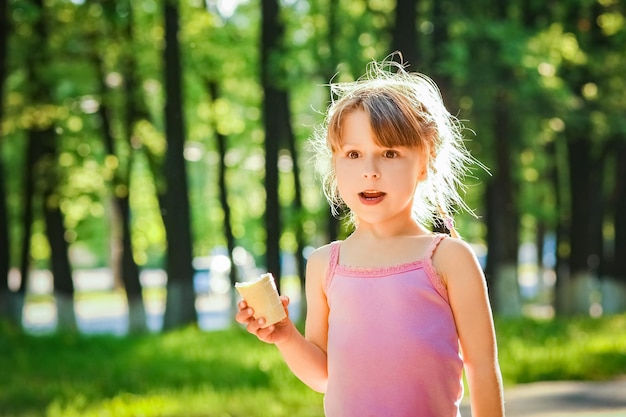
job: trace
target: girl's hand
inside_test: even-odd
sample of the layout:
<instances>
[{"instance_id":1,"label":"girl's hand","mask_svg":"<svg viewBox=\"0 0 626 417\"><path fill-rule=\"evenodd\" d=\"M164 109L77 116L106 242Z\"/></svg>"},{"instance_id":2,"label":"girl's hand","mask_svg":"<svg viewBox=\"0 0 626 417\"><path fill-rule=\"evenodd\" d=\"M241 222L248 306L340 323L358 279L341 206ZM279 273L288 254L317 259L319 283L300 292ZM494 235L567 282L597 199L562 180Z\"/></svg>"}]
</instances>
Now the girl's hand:
<instances>
[{"instance_id":1,"label":"girl's hand","mask_svg":"<svg viewBox=\"0 0 626 417\"><path fill-rule=\"evenodd\" d=\"M246 325L246 330L250 333L255 335L262 341L266 343L273 343L273 344L285 342L290 336L295 327L289 318L287 307L290 301L287 296L280 296L281 301L286 312L287 317L279 322L266 328L261 328L265 323L265 318L254 319L254 310L243 300L238 303L238 311L235 316L236 321L241 324Z\"/></svg>"}]
</instances>

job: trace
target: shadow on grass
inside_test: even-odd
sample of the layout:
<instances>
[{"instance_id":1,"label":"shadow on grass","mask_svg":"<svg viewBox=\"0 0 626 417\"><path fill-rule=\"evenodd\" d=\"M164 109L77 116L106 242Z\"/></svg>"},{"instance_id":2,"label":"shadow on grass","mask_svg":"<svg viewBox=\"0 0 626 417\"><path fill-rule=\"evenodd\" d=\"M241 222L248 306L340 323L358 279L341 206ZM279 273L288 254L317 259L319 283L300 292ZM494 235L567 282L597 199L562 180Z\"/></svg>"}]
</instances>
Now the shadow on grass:
<instances>
[{"instance_id":1,"label":"shadow on grass","mask_svg":"<svg viewBox=\"0 0 626 417\"><path fill-rule=\"evenodd\" d=\"M270 385L273 358L268 347L250 339L242 331L234 330L206 333L191 327L168 333L120 337L108 336L88 336L75 333L67 333L39 336L28 335L6 324L0 324L0 367L2 374L0 381L0 410L7 411L42 410L54 402L72 401L79 395L89 402L102 400L123 393L139 395L182 390L207 389L214 391L228 391L234 389L258 389Z\"/></svg>"}]
</instances>

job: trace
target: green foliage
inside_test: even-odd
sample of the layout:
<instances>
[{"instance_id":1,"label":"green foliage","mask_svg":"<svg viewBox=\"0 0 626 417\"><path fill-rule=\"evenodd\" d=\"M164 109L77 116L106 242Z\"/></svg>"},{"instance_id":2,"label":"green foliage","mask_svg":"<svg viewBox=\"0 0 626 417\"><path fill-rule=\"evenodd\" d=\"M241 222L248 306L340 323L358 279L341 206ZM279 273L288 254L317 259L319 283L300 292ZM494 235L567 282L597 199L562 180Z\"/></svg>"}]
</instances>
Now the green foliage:
<instances>
[{"instance_id":1,"label":"green foliage","mask_svg":"<svg viewBox=\"0 0 626 417\"><path fill-rule=\"evenodd\" d=\"M26 129L34 125L54 124L58 142L57 170L62 181L56 197L65 216L66 238L73 247L87 248L95 257L94 266L109 266L111 241L116 238L116 218L111 213L113 196L130 196L134 256L140 266L160 266L165 252L165 237L157 195L164 185L158 171L166 149L163 128L163 92L162 79L163 19L160 3L153 0L117 2L47 1L44 6L47 32L47 65L32 69L28 64L36 52L33 26L39 11L30 1L14 0L8 2L12 21L1 132L3 164L8 174L7 199L10 212L12 266L19 263ZM450 80L447 106L477 134L468 133L468 146L478 159L494 169L494 96L505 92L513 117L511 163L519 208L530 239L536 224L546 224L552 231L559 216L551 174L556 169L566 173L565 132L580 123L590 123L595 154L605 151L608 141L625 137L626 62L623 58L626 24L622 2L615 0L572 0L564 3L508 2L504 18L489 2L441 2L442 16L434 16L435 2L420 2L418 19L420 55L427 58L409 68ZM195 255L202 256L225 244L222 209L218 201L216 134L227 136L226 176L235 242L262 260L265 248L262 218L264 211L262 101L259 75L260 2L239 1L232 15L222 14L214 1L191 0L180 3L187 161ZM292 209L293 184L287 152L282 157L280 200L285 213L284 250L293 251L296 224L304 223L305 241L314 245L325 243L327 208L304 145L330 100L325 82L351 80L361 75L367 62L388 55L395 3L378 0L328 0L311 2L279 1L285 31L279 54L273 58L275 82L290 93L291 125L297 137L305 213ZM476 168L467 195L468 205L484 218L484 186L490 179L487 173ZM32 100L28 72L34 71L51 86L49 101L39 103ZM37 211L32 248L36 260L45 264L49 250ZM460 216L460 230L468 240L484 239L485 225L468 216ZM114 156L105 151L100 110L105 104L112 111L110 132L115 138ZM591 36L586 15L597 3L599 32ZM134 100L141 117L133 126L126 126L127 104ZM434 45L434 30L443 27L447 38L442 45ZM135 60L136 81L129 78L129 56ZM209 83L216 83L219 97L211 97ZM530 23L520 15L532 9L534 20ZM561 180L561 195L570 184ZM100 91L100 76L105 80L105 91ZM569 203L564 194L561 205Z\"/></svg>"},{"instance_id":2,"label":"green foliage","mask_svg":"<svg viewBox=\"0 0 626 417\"><path fill-rule=\"evenodd\" d=\"M292 375L273 346L263 344L237 326L225 331L203 332L191 327L169 333L128 336L123 338L72 334L41 336L27 335L4 322L0 326L0 368L4 374L0 381L0 416L22 417L157 416L285 416L322 417L322 396L310 390ZM596 319L577 319L546 321L503 319L496 322L501 366L506 385L545 380L604 380L622 376L626 367L626 315Z\"/></svg>"}]
</instances>

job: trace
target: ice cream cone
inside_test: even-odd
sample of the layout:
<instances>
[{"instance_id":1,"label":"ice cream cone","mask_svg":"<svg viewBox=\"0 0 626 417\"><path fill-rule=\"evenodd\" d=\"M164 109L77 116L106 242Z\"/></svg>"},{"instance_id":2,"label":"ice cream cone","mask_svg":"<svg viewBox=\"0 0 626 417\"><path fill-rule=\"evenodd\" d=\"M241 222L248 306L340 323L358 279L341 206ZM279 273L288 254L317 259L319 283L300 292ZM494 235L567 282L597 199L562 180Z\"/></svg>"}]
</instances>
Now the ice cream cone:
<instances>
[{"instance_id":1,"label":"ice cream cone","mask_svg":"<svg viewBox=\"0 0 626 417\"><path fill-rule=\"evenodd\" d=\"M282 320L286 317L286 313L279 296L273 277L271 273L267 273L261 275L256 281L240 283L235 284L236 289L246 302L254 311L254 315L255 319L264 318L266 322L262 328L268 327Z\"/></svg>"}]
</instances>

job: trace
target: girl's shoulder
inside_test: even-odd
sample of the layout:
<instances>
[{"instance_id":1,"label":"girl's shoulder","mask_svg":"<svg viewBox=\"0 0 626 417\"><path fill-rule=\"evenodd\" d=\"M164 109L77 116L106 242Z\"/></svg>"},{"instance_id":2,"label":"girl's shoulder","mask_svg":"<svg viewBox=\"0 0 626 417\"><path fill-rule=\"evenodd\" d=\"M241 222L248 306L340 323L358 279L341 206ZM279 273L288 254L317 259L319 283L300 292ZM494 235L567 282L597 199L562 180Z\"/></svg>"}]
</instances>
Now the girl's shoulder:
<instances>
[{"instance_id":1,"label":"girl's shoulder","mask_svg":"<svg viewBox=\"0 0 626 417\"><path fill-rule=\"evenodd\" d=\"M445 238L441 239L434 251L433 256L433 261L445 267L448 264L455 264L460 261L464 261L473 260L476 256L474 250L469 243L461 239L448 236L445 236Z\"/></svg>"},{"instance_id":2,"label":"girl's shoulder","mask_svg":"<svg viewBox=\"0 0 626 417\"><path fill-rule=\"evenodd\" d=\"M325 270L329 264L333 256L333 253L337 251L338 242L331 242L331 243L321 246L313 250L309 255L307 259L307 266L312 269L319 270Z\"/></svg>"},{"instance_id":3,"label":"girl's shoulder","mask_svg":"<svg viewBox=\"0 0 626 417\"><path fill-rule=\"evenodd\" d=\"M446 237L441 242L442 247L446 247L450 250L457 250L464 251L468 250L472 251L473 250L470 244L464 240L460 238L450 236L446 234L437 234L434 236L442 236Z\"/></svg>"},{"instance_id":4,"label":"girl's shoulder","mask_svg":"<svg viewBox=\"0 0 626 417\"><path fill-rule=\"evenodd\" d=\"M309 263L311 261L316 262L324 260L329 260L333 251L337 249L333 248L341 242L335 241L330 243L326 244L315 249L311 252L308 258Z\"/></svg>"},{"instance_id":5,"label":"girl's shoulder","mask_svg":"<svg viewBox=\"0 0 626 417\"><path fill-rule=\"evenodd\" d=\"M441 241L432 256L432 264L446 283L455 277L466 276L465 272L472 271L472 270L477 272L482 271L477 258L476 254L470 244L463 240L451 237L447 237Z\"/></svg>"}]
</instances>

